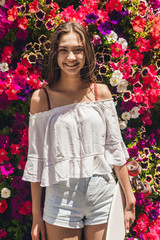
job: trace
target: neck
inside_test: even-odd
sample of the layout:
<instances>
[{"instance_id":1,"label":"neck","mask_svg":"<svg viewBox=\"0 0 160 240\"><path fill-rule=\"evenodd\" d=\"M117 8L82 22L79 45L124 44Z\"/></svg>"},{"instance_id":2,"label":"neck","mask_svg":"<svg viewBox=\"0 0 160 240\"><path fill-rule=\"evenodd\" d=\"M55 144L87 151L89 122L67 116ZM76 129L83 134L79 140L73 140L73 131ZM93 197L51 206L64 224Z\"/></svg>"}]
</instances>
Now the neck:
<instances>
[{"instance_id":1,"label":"neck","mask_svg":"<svg viewBox=\"0 0 160 240\"><path fill-rule=\"evenodd\" d=\"M55 88L58 90L66 92L75 92L88 86L89 86L88 83L84 82L80 77L81 76L71 76L73 77L69 76L71 75L63 77L63 76L62 74L58 83Z\"/></svg>"}]
</instances>

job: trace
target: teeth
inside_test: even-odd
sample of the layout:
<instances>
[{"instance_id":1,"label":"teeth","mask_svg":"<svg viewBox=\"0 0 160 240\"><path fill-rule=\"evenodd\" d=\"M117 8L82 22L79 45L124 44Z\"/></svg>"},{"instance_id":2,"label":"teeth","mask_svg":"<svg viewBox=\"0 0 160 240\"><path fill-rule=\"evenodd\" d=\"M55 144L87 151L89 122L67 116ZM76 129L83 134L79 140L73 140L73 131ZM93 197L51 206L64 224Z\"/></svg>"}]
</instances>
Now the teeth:
<instances>
[{"instance_id":1,"label":"teeth","mask_svg":"<svg viewBox=\"0 0 160 240\"><path fill-rule=\"evenodd\" d=\"M71 64L73 65L65 64L70 67L76 66L76 64Z\"/></svg>"}]
</instances>

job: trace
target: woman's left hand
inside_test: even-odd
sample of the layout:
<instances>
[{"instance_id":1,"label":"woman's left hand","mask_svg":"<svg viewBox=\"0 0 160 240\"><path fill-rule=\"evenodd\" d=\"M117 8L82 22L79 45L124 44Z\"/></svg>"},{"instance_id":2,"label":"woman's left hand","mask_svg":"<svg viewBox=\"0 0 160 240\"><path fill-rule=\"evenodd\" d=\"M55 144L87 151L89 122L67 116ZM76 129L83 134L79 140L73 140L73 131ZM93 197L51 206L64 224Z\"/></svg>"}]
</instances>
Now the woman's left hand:
<instances>
[{"instance_id":1,"label":"woman's left hand","mask_svg":"<svg viewBox=\"0 0 160 240\"><path fill-rule=\"evenodd\" d=\"M133 204L130 206L128 206L126 205L124 213L125 227L126 233L129 233L129 230L131 226L134 222L135 218L135 205Z\"/></svg>"}]
</instances>

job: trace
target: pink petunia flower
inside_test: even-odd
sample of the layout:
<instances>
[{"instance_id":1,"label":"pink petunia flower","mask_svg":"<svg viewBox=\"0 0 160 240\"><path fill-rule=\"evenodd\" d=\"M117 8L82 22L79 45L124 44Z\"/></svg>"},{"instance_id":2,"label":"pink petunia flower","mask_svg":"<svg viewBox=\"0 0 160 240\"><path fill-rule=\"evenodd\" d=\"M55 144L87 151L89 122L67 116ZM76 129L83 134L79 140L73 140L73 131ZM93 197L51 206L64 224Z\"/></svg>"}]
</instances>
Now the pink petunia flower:
<instances>
[{"instance_id":1,"label":"pink petunia flower","mask_svg":"<svg viewBox=\"0 0 160 240\"><path fill-rule=\"evenodd\" d=\"M121 44L115 43L113 45L112 43L111 49L111 53L112 57L116 57L117 58L122 56L123 54L124 56L124 49L123 49Z\"/></svg>"}]
</instances>

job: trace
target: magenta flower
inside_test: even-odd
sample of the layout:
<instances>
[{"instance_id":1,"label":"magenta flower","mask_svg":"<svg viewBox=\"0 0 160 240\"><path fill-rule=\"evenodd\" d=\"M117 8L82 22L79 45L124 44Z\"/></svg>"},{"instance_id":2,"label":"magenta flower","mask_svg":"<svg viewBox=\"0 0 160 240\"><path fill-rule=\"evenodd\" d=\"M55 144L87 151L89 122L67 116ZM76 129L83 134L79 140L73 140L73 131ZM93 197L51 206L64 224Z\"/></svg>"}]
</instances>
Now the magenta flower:
<instances>
[{"instance_id":1,"label":"magenta flower","mask_svg":"<svg viewBox=\"0 0 160 240\"><path fill-rule=\"evenodd\" d=\"M93 46L100 45L102 44L102 41L99 35L94 35L93 38L92 43L95 45Z\"/></svg>"},{"instance_id":2,"label":"magenta flower","mask_svg":"<svg viewBox=\"0 0 160 240\"><path fill-rule=\"evenodd\" d=\"M12 200L12 204L11 213L11 217L17 220L21 218L21 214L19 213L20 205L22 201L22 198L18 197L13 199Z\"/></svg>"},{"instance_id":3,"label":"magenta flower","mask_svg":"<svg viewBox=\"0 0 160 240\"><path fill-rule=\"evenodd\" d=\"M26 40L28 35L28 31L27 30L23 30L19 29L16 35L17 38L19 39Z\"/></svg>"},{"instance_id":4,"label":"magenta flower","mask_svg":"<svg viewBox=\"0 0 160 240\"><path fill-rule=\"evenodd\" d=\"M126 132L125 133L125 137L128 141L129 140L136 137L137 129L136 128L132 128L132 129L127 128Z\"/></svg>"},{"instance_id":5,"label":"magenta flower","mask_svg":"<svg viewBox=\"0 0 160 240\"><path fill-rule=\"evenodd\" d=\"M12 174L15 170L15 169L10 162L8 162L2 165L0 165L0 170L2 174L3 175L7 177L8 177L8 175Z\"/></svg>"},{"instance_id":6,"label":"magenta flower","mask_svg":"<svg viewBox=\"0 0 160 240\"><path fill-rule=\"evenodd\" d=\"M136 103L131 100L127 101L126 102L124 101L122 102L122 106L121 110L124 112L125 111L129 111L135 106L137 106L134 104Z\"/></svg>"},{"instance_id":7,"label":"magenta flower","mask_svg":"<svg viewBox=\"0 0 160 240\"><path fill-rule=\"evenodd\" d=\"M137 193L136 191L135 195L136 201L136 205L138 206L142 206L140 205L144 204L145 200L144 198L144 194L142 193Z\"/></svg>"},{"instance_id":8,"label":"magenta flower","mask_svg":"<svg viewBox=\"0 0 160 240\"><path fill-rule=\"evenodd\" d=\"M18 75L15 75L13 79L13 84L16 84L14 85L18 87L15 88L20 89L18 88L23 89L25 88L26 81L26 78L22 76Z\"/></svg>"},{"instance_id":9,"label":"magenta flower","mask_svg":"<svg viewBox=\"0 0 160 240\"><path fill-rule=\"evenodd\" d=\"M131 147L133 148L128 148L128 152L131 159L132 158L138 156L139 152L138 153L138 148L135 146Z\"/></svg>"},{"instance_id":10,"label":"magenta flower","mask_svg":"<svg viewBox=\"0 0 160 240\"><path fill-rule=\"evenodd\" d=\"M6 135L1 135L0 138L0 148L7 148L9 145L10 138Z\"/></svg>"},{"instance_id":11,"label":"magenta flower","mask_svg":"<svg viewBox=\"0 0 160 240\"><path fill-rule=\"evenodd\" d=\"M12 186L18 189L20 189L23 188L21 189L25 188L25 182L23 181L21 176L15 176L13 177Z\"/></svg>"}]
</instances>

